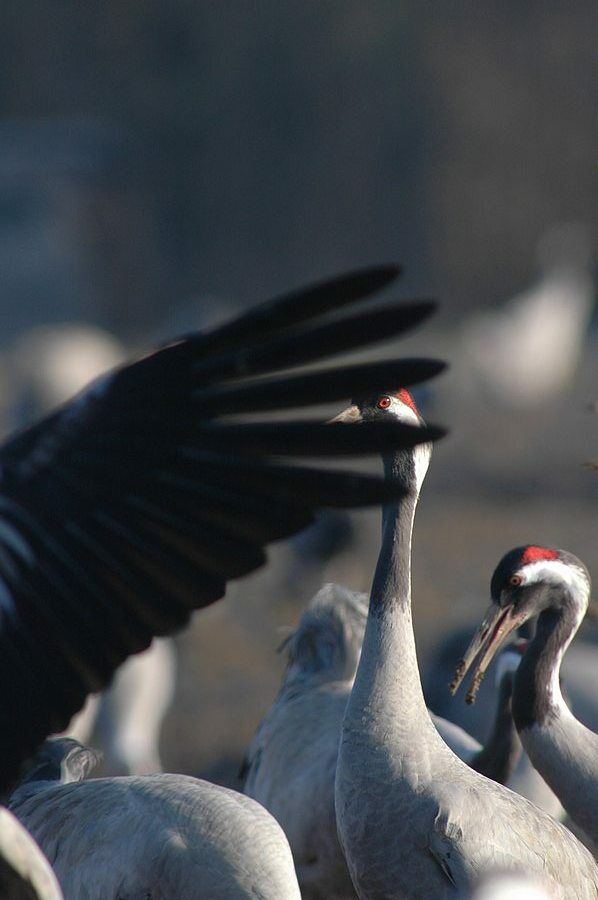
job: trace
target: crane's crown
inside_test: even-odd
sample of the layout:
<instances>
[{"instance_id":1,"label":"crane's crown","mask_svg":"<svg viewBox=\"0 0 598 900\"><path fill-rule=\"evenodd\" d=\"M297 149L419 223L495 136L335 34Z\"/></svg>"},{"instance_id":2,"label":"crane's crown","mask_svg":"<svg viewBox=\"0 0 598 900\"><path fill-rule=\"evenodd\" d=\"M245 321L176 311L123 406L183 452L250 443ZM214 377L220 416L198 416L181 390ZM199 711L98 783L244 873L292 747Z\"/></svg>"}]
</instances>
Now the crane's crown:
<instances>
[{"instance_id":1,"label":"crane's crown","mask_svg":"<svg viewBox=\"0 0 598 900\"><path fill-rule=\"evenodd\" d=\"M494 602L499 602L504 592L518 587L546 582L556 583L561 582L568 584L574 576L589 586L590 577L586 567L577 557L567 551L535 544L530 544L512 549L501 559L492 577L491 584L491 595Z\"/></svg>"},{"instance_id":2,"label":"crane's crown","mask_svg":"<svg viewBox=\"0 0 598 900\"><path fill-rule=\"evenodd\" d=\"M368 417L378 417L380 413L387 410L392 415L414 424L423 425L423 419L410 392L405 388L400 388L386 393L382 393L365 401L353 401Z\"/></svg>"}]
</instances>

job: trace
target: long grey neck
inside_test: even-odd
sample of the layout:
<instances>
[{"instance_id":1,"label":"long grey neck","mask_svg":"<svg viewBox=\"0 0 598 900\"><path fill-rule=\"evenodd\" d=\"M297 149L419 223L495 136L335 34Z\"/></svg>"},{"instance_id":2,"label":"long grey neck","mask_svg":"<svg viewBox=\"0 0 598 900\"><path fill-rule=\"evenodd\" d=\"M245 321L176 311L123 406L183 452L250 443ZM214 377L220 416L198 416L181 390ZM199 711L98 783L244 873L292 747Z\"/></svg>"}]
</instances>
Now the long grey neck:
<instances>
[{"instance_id":1,"label":"long grey neck","mask_svg":"<svg viewBox=\"0 0 598 900\"><path fill-rule=\"evenodd\" d=\"M375 571L370 598L370 615L377 617L383 616L387 608L392 609L396 604L410 608L411 600L411 549L413 525L418 499L418 489L413 473L413 465L409 466L410 460L404 454L390 459L385 459L385 471L387 479L400 483L408 493L398 501L383 508L382 515L382 524L381 547Z\"/></svg>"},{"instance_id":2,"label":"long grey neck","mask_svg":"<svg viewBox=\"0 0 598 900\"><path fill-rule=\"evenodd\" d=\"M539 615L535 636L527 649L516 673L513 700L513 718L518 731L536 724L542 725L549 719L557 717L566 707L560 687L560 669L563 655L580 625L574 604L566 599L561 607L547 609Z\"/></svg>"},{"instance_id":3,"label":"long grey neck","mask_svg":"<svg viewBox=\"0 0 598 900\"><path fill-rule=\"evenodd\" d=\"M357 731L372 731L394 748L405 745L400 736L415 730L421 735L422 716L430 723L421 687L411 615L411 539L419 488L425 468L417 478L418 460L417 453L428 454L428 450L398 453L394 458L385 461L386 476L402 484L407 495L383 509L381 547L373 581L368 618L360 661L345 720L345 727Z\"/></svg>"}]
</instances>

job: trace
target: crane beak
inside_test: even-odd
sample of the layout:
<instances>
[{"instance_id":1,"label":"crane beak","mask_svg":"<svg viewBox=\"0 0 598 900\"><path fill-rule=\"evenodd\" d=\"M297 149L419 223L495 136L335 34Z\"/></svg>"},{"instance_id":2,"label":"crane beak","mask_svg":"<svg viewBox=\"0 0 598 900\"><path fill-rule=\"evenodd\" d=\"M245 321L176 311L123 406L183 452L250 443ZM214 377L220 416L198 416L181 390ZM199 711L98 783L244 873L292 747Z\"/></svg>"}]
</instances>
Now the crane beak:
<instances>
[{"instance_id":1,"label":"crane beak","mask_svg":"<svg viewBox=\"0 0 598 900\"><path fill-rule=\"evenodd\" d=\"M517 613L513 605L502 607L492 603L488 609L480 626L473 638L463 657L458 664L449 688L452 694L456 692L468 671L472 666L477 657L479 657L466 698L468 705L473 703L490 662L501 647L505 644L509 637L523 622L526 618L525 614Z\"/></svg>"},{"instance_id":2,"label":"crane beak","mask_svg":"<svg viewBox=\"0 0 598 900\"><path fill-rule=\"evenodd\" d=\"M328 424L334 424L338 423L349 424L359 423L363 420L361 412L359 408L356 404L351 404L334 417L328 420Z\"/></svg>"}]
</instances>

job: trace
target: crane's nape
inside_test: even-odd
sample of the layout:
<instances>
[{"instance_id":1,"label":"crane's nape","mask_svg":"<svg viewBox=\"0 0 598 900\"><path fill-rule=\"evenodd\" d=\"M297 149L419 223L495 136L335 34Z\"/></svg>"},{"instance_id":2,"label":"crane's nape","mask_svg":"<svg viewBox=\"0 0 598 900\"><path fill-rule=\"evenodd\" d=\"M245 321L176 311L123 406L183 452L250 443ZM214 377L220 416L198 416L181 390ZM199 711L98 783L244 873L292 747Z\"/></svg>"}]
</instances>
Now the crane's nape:
<instances>
[{"instance_id":1,"label":"crane's nape","mask_svg":"<svg viewBox=\"0 0 598 900\"><path fill-rule=\"evenodd\" d=\"M438 374L443 365L433 360L395 360L294 372L299 367L396 336L426 320L435 307L431 301L368 306L373 296L397 277L398 267L382 266L354 272L259 305L211 331L186 336L104 376L55 413L9 440L0 450L0 730L0 787L7 788L22 761L47 734L63 730L89 693L102 689L124 658L147 647L154 636L168 634L185 625L193 611L223 596L227 582L263 565L266 545L308 526L319 507L350 507L384 503L401 489L374 476L304 464L303 458L359 456L439 438L442 430L417 428L401 422L373 423L360 429L332 428L318 420L256 421L255 414L336 402L371 384L413 384Z\"/></svg>"}]
</instances>

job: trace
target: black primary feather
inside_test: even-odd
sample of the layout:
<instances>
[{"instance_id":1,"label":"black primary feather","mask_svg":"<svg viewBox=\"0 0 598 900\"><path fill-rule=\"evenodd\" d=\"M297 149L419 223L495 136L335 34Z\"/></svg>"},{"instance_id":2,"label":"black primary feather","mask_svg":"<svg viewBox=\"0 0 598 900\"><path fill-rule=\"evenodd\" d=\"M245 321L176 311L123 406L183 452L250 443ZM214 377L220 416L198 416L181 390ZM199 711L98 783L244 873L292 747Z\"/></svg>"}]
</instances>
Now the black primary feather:
<instances>
[{"instance_id":1,"label":"black primary feather","mask_svg":"<svg viewBox=\"0 0 598 900\"><path fill-rule=\"evenodd\" d=\"M287 370L392 337L422 322L434 308L429 302L341 311L390 283L399 271L393 267L379 267L346 275L257 306L213 331L183 338L101 378L60 410L7 442L0 451L0 788L12 782L20 764L49 732L62 730L90 692L103 688L125 657L146 647L154 635L167 634L185 625L192 611L220 599L229 579L240 577L265 563L265 545L308 526L319 506L346 507L384 503L396 495L396 488L379 477L298 463L304 456L333 458L377 453L438 438L442 430L373 423L355 428L312 421L242 422L238 415L321 404L371 390L395 388L433 377L443 366L434 360L395 360L291 374Z\"/></svg>"}]
</instances>

